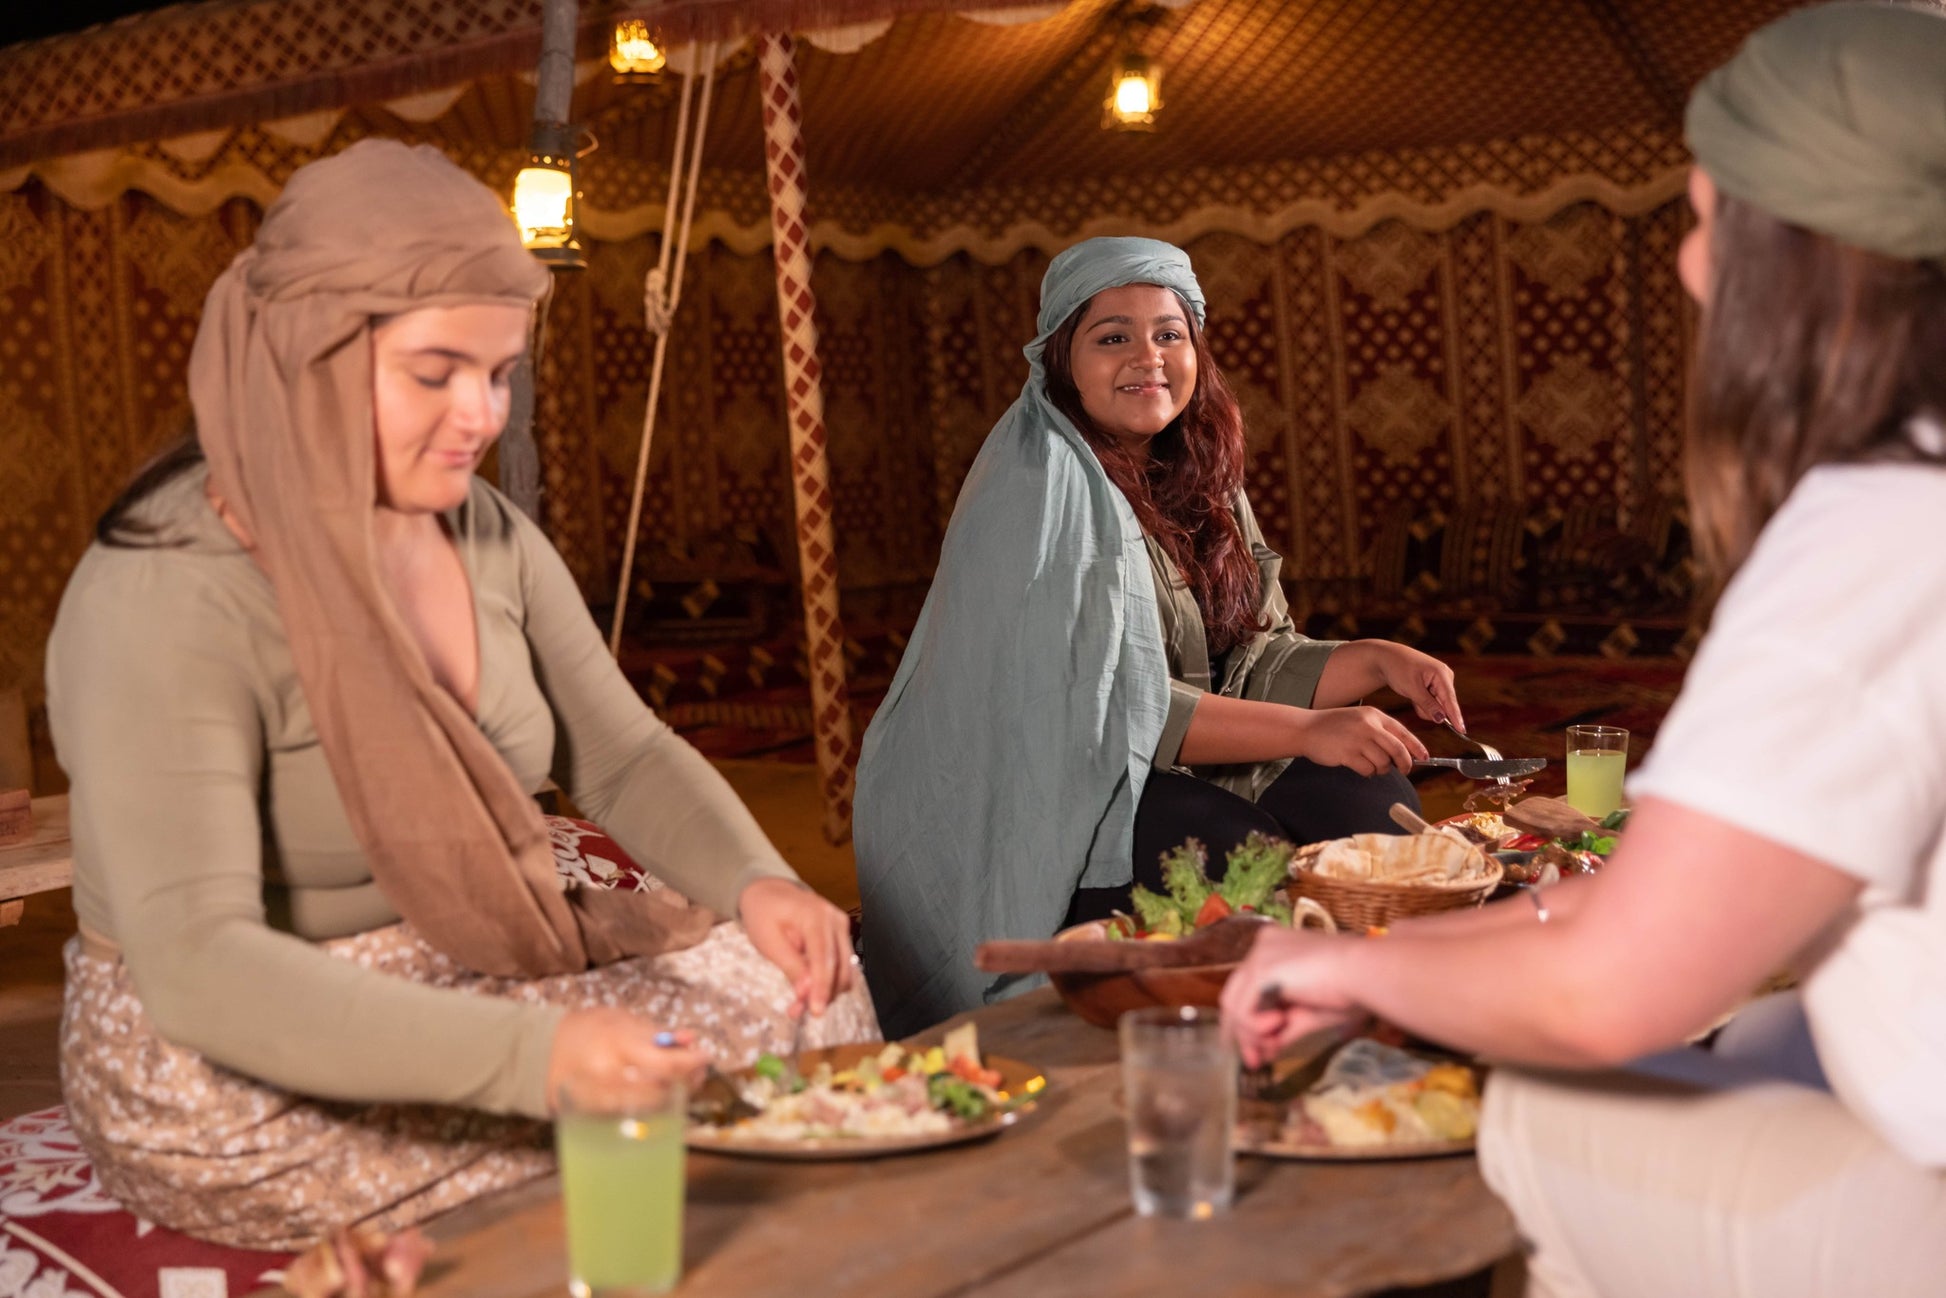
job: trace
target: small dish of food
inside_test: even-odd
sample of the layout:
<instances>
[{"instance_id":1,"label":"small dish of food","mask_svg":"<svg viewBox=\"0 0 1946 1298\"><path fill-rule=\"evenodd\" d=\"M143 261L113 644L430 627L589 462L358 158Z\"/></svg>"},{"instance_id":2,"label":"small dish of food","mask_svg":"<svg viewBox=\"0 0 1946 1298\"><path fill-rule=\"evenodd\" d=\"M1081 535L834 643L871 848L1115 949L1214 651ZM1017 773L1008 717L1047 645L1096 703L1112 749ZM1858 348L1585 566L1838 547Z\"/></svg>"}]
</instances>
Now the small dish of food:
<instances>
[{"instance_id":1,"label":"small dish of food","mask_svg":"<svg viewBox=\"0 0 1946 1298\"><path fill-rule=\"evenodd\" d=\"M1461 1059L1388 1045L1370 1037L1358 1037L1331 1052L1320 1071L1316 1061L1283 1064L1266 1093L1272 1098L1240 1101L1237 1151L1270 1157L1337 1161L1433 1157L1468 1152L1473 1148L1480 1108L1480 1070Z\"/></svg>"}]
</instances>

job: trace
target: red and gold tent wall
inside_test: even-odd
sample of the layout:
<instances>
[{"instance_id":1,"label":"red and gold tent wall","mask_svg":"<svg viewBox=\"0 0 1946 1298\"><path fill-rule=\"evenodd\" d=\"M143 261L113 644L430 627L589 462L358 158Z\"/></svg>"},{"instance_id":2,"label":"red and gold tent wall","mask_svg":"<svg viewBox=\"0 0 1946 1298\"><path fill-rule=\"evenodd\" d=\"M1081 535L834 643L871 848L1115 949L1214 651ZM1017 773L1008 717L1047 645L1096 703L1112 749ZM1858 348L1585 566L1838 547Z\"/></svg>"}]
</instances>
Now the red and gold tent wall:
<instances>
[{"instance_id":1,"label":"red and gold tent wall","mask_svg":"<svg viewBox=\"0 0 1946 1298\"><path fill-rule=\"evenodd\" d=\"M825 5L835 20L876 12L879 21L811 34L800 53L840 575L847 614L895 628L917 608L960 480L988 427L1020 388L1041 273L1051 253L1089 233L1153 233L1189 248L1211 301L1212 344L1248 414L1251 495L1302 601L1349 614L1425 595L1482 611L1565 598L1517 573L1532 538L1579 516L1627 533L1666 528L1674 506L1690 322L1672 267L1686 219L1678 112L1685 88L1782 4L1773 0L1283 4L1201 0L1160 9L1081 0L1034 11L960 16L941 4ZM371 134L429 141L502 190L522 160L538 0L212 0L1 53L0 221L0 687L39 692L43 648L62 585L102 505L187 416L184 369L203 294L294 168ZM695 240L649 478L643 546L706 564L730 537L794 554L777 326L753 59L735 48L722 65ZM575 114L601 142L584 166L590 269L560 279L538 385L544 523L593 600L612 597L653 341L641 319L642 277L657 255L673 89L612 85L595 57L603 25L584 22ZM1108 58L1132 42L1165 64L1163 127L1149 136L1100 129ZM723 35L725 4L650 5L682 34ZM1436 571L1412 573L1407 554L1435 528L1445 540Z\"/></svg>"}]
</instances>

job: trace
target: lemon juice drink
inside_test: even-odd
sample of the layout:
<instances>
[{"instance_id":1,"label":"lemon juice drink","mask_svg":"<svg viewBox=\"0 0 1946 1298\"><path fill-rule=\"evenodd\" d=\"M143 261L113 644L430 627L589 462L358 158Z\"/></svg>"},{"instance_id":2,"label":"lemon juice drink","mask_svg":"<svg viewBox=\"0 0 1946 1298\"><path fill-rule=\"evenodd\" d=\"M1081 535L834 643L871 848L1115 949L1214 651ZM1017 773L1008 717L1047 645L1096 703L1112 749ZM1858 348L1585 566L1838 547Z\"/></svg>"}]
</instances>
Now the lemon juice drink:
<instances>
[{"instance_id":1,"label":"lemon juice drink","mask_svg":"<svg viewBox=\"0 0 1946 1298\"><path fill-rule=\"evenodd\" d=\"M1566 746L1567 800L1574 808L1595 819L1603 818L1621 807L1627 758L1628 731L1619 728L1603 726L1569 726Z\"/></svg>"},{"instance_id":2,"label":"lemon juice drink","mask_svg":"<svg viewBox=\"0 0 1946 1298\"><path fill-rule=\"evenodd\" d=\"M669 1292L680 1274L683 1195L683 1118L680 1103L674 1111L629 1115L563 1112L555 1126L564 1208L571 1291L576 1298L621 1298Z\"/></svg>"}]
</instances>

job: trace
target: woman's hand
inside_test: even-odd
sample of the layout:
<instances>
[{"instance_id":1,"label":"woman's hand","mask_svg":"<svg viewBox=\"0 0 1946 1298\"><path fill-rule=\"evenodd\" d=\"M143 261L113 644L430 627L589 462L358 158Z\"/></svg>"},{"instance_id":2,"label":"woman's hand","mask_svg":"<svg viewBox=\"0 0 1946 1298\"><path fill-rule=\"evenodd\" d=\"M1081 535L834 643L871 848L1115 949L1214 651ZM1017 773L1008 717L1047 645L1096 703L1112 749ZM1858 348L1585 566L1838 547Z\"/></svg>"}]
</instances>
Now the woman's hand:
<instances>
[{"instance_id":1,"label":"woman's hand","mask_svg":"<svg viewBox=\"0 0 1946 1298\"><path fill-rule=\"evenodd\" d=\"M693 1033L663 1031L641 1016L616 1008L594 1008L568 1012L558 1027L551 1046L546 1087L549 1105L558 1111L564 1089L568 1094L626 1100L638 1094L645 1097L672 1080L692 1086L699 1081L708 1058L695 1047Z\"/></svg>"},{"instance_id":2,"label":"woman's hand","mask_svg":"<svg viewBox=\"0 0 1946 1298\"><path fill-rule=\"evenodd\" d=\"M1298 711L1300 755L1323 766L1343 766L1369 777L1388 771L1409 772L1413 762L1428 755L1427 749L1403 724L1375 708L1361 706Z\"/></svg>"},{"instance_id":3,"label":"woman's hand","mask_svg":"<svg viewBox=\"0 0 1946 1298\"><path fill-rule=\"evenodd\" d=\"M1329 655L1315 692L1312 706L1320 710L1355 703L1383 685L1409 702L1421 719L1431 722L1450 721L1458 730L1465 731L1451 668L1427 654L1398 643L1373 639L1343 643Z\"/></svg>"},{"instance_id":4,"label":"woman's hand","mask_svg":"<svg viewBox=\"0 0 1946 1298\"><path fill-rule=\"evenodd\" d=\"M1347 1025L1364 1017L1356 999L1339 987L1339 954L1352 939L1329 937L1266 925L1243 964L1228 978L1221 997L1222 1021L1236 1042L1244 1065L1254 1068L1270 1060L1287 1045L1317 1030Z\"/></svg>"},{"instance_id":5,"label":"woman's hand","mask_svg":"<svg viewBox=\"0 0 1946 1298\"><path fill-rule=\"evenodd\" d=\"M785 974L796 992L790 1012L822 1014L833 998L855 986L856 974L848 916L804 886L791 880L764 878L745 886L739 901L739 917L754 947Z\"/></svg>"},{"instance_id":6,"label":"woman's hand","mask_svg":"<svg viewBox=\"0 0 1946 1298\"><path fill-rule=\"evenodd\" d=\"M1464 734L1465 725L1457 698L1454 672L1449 666L1424 653L1405 645L1387 641L1368 641L1374 664L1383 684L1409 702L1421 719L1432 723L1448 722Z\"/></svg>"}]
</instances>

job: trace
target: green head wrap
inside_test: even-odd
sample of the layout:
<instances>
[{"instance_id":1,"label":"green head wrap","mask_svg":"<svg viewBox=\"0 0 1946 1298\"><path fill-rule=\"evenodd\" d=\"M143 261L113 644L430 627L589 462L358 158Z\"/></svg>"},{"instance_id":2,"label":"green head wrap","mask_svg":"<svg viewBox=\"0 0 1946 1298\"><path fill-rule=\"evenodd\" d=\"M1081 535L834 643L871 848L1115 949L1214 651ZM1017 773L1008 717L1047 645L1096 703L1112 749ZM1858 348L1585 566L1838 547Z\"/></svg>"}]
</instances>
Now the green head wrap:
<instances>
[{"instance_id":1,"label":"green head wrap","mask_svg":"<svg viewBox=\"0 0 1946 1298\"><path fill-rule=\"evenodd\" d=\"M1885 3L1841 3L1799 10L1757 31L1730 61L1706 77L1688 102L1687 140L1699 164L1722 191L1791 223L1893 258L1946 262L1946 13Z\"/></svg>"}]
</instances>

